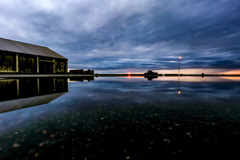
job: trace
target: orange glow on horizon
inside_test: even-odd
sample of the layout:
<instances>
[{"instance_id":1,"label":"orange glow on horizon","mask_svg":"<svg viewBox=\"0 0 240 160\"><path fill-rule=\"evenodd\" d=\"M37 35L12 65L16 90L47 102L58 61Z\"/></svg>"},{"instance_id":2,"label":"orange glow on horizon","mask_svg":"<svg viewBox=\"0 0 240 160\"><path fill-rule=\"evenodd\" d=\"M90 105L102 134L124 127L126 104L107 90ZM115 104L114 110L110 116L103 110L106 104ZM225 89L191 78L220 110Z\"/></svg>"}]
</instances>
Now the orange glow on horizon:
<instances>
[{"instance_id":1,"label":"orange glow on horizon","mask_svg":"<svg viewBox=\"0 0 240 160\"><path fill-rule=\"evenodd\" d=\"M240 77L220 77L223 79L235 81L240 81Z\"/></svg>"},{"instance_id":2,"label":"orange glow on horizon","mask_svg":"<svg viewBox=\"0 0 240 160\"><path fill-rule=\"evenodd\" d=\"M128 73L128 77L130 80L131 76L130 72L128 72Z\"/></svg>"},{"instance_id":3,"label":"orange glow on horizon","mask_svg":"<svg viewBox=\"0 0 240 160\"><path fill-rule=\"evenodd\" d=\"M220 74L240 74L240 70L230 70L232 71L221 72Z\"/></svg>"},{"instance_id":4,"label":"orange glow on horizon","mask_svg":"<svg viewBox=\"0 0 240 160\"><path fill-rule=\"evenodd\" d=\"M203 74L201 73L208 74L228 74L232 73L233 75L233 73L237 74L238 72L240 75L240 70L233 70L223 69L219 69L203 68L196 68L186 69L182 68L181 70L181 74ZM162 70L153 70L154 72L158 72L160 74L177 74L178 72L178 70L176 69L164 69ZM229 72L230 71L232 72Z\"/></svg>"},{"instance_id":5,"label":"orange glow on horizon","mask_svg":"<svg viewBox=\"0 0 240 160\"><path fill-rule=\"evenodd\" d=\"M201 73L208 74L240 74L240 70L239 69L235 70L236 69L231 70L222 68L220 69L204 68L190 68L186 69L182 68L181 70L181 74L203 74ZM176 74L178 73L178 69L163 69L159 70L151 70L154 72L158 72L160 74ZM143 74L147 71L142 72L144 71L138 71L140 72L135 71L135 72L131 74ZM123 74L125 74L123 73L125 72L119 72ZM126 71L125 73L126 74Z\"/></svg>"},{"instance_id":6,"label":"orange glow on horizon","mask_svg":"<svg viewBox=\"0 0 240 160\"><path fill-rule=\"evenodd\" d=\"M240 69L232 69L218 68L220 69L212 68L181 68L181 74L203 74L201 73L208 74L240 74ZM146 70L148 69L141 69L137 70L133 68L130 68L126 69L116 69L111 72L108 71L108 73L113 74L127 74L131 72L131 74L143 74L148 71ZM158 72L160 74L177 74L178 72L177 66L176 65L176 69L155 69L151 70L154 72ZM95 72L100 74L104 74L107 72L105 71L100 71L96 70Z\"/></svg>"},{"instance_id":7,"label":"orange glow on horizon","mask_svg":"<svg viewBox=\"0 0 240 160\"><path fill-rule=\"evenodd\" d=\"M179 59L182 59L181 55L180 57L179 55Z\"/></svg>"},{"instance_id":8,"label":"orange glow on horizon","mask_svg":"<svg viewBox=\"0 0 240 160\"><path fill-rule=\"evenodd\" d=\"M181 94L181 91L178 91L178 94Z\"/></svg>"}]
</instances>

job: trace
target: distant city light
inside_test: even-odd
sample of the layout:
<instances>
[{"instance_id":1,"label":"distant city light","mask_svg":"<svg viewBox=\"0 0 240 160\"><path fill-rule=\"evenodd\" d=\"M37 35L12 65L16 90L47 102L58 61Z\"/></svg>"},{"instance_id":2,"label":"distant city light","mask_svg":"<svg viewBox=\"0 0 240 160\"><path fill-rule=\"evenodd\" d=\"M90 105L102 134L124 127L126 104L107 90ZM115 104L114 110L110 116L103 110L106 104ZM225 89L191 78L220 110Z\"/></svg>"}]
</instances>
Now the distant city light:
<instances>
[{"instance_id":1,"label":"distant city light","mask_svg":"<svg viewBox=\"0 0 240 160\"><path fill-rule=\"evenodd\" d=\"M181 94L181 91L178 91L178 94Z\"/></svg>"},{"instance_id":2,"label":"distant city light","mask_svg":"<svg viewBox=\"0 0 240 160\"><path fill-rule=\"evenodd\" d=\"M180 59L182 59L181 55L179 58Z\"/></svg>"}]
</instances>

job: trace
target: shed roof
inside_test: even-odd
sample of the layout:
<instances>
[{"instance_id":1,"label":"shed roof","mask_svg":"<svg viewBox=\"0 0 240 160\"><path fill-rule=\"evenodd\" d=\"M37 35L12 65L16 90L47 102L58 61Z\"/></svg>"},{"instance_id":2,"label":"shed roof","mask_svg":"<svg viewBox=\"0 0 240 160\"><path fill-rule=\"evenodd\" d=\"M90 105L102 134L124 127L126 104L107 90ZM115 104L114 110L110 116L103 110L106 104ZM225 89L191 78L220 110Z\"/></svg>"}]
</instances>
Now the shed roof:
<instances>
[{"instance_id":1,"label":"shed roof","mask_svg":"<svg viewBox=\"0 0 240 160\"><path fill-rule=\"evenodd\" d=\"M53 58L68 59L50 49L46 47L31 44L15 41L2 38L0 38L0 50L5 51L15 52L20 53L29 54L38 56L53 57Z\"/></svg>"}]
</instances>

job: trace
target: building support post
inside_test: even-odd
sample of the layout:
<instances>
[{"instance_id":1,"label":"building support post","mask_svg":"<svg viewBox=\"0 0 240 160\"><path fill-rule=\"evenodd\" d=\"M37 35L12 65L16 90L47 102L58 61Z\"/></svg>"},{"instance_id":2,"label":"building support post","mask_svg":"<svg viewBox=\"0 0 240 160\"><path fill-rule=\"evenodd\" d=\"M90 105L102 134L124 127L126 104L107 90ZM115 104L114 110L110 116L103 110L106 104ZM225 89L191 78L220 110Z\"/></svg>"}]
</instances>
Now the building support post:
<instances>
[{"instance_id":1,"label":"building support post","mask_svg":"<svg viewBox=\"0 0 240 160\"><path fill-rule=\"evenodd\" d=\"M56 73L55 68L55 59L53 59L53 73Z\"/></svg>"},{"instance_id":2,"label":"building support post","mask_svg":"<svg viewBox=\"0 0 240 160\"><path fill-rule=\"evenodd\" d=\"M19 70L19 57L17 52L16 54L16 71L18 74Z\"/></svg>"},{"instance_id":3,"label":"building support post","mask_svg":"<svg viewBox=\"0 0 240 160\"><path fill-rule=\"evenodd\" d=\"M37 67L37 71L35 72L39 73L39 57L37 55L37 64L36 62L37 66L35 67Z\"/></svg>"},{"instance_id":4,"label":"building support post","mask_svg":"<svg viewBox=\"0 0 240 160\"><path fill-rule=\"evenodd\" d=\"M69 72L68 71L68 61L67 61L63 64L65 64L65 73Z\"/></svg>"}]
</instances>

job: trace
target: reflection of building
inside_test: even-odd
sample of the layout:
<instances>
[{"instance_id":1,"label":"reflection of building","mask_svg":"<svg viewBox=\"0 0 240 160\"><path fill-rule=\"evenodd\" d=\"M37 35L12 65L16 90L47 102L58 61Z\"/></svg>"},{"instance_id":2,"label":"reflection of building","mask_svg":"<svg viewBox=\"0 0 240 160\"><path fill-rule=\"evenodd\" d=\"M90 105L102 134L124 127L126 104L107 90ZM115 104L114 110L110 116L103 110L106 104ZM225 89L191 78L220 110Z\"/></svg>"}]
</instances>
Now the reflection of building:
<instances>
[{"instance_id":1,"label":"reflection of building","mask_svg":"<svg viewBox=\"0 0 240 160\"><path fill-rule=\"evenodd\" d=\"M66 58L46 47L29 44L0 38L0 72L26 73L66 73L68 69L67 65L68 61Z\"/></svg>"},{"instance_id":2,"label":"reflection of building","mask_svg":"<svg viewBox=\"0 0 240 160\"><path fill-rule=\"evenodd\" d=\"M94 76L90 76L88 77L72 77L71 76L70 81L85 81L83 80L90 81L94 81Z\"/></svg>"},{"instance_id":3,"label":"reflection of building","mask_svg":"<svg viewBox=\"0 0 240 160\"><path fill-rule=\"evenodd\" d=\"M51 102L51 101L67 92L68 92L68 85L67 78L26 78L22 79L1 79L0 82L0 113L1 113L18 109L23 108L34 106Z\"/></svg>"},{"instance_id":4,"label":"reflection of building","mask_svg":"<svg viewBox=\"0 0 240 160\"><path fill-rule=\"evenodd\" d=\"M151 80L155 78L158 78L158 73L157 72L153 72L150 70L146 73L144 73L144 78L148 78L146 79Z\"/></svg>"}]
</instances>

